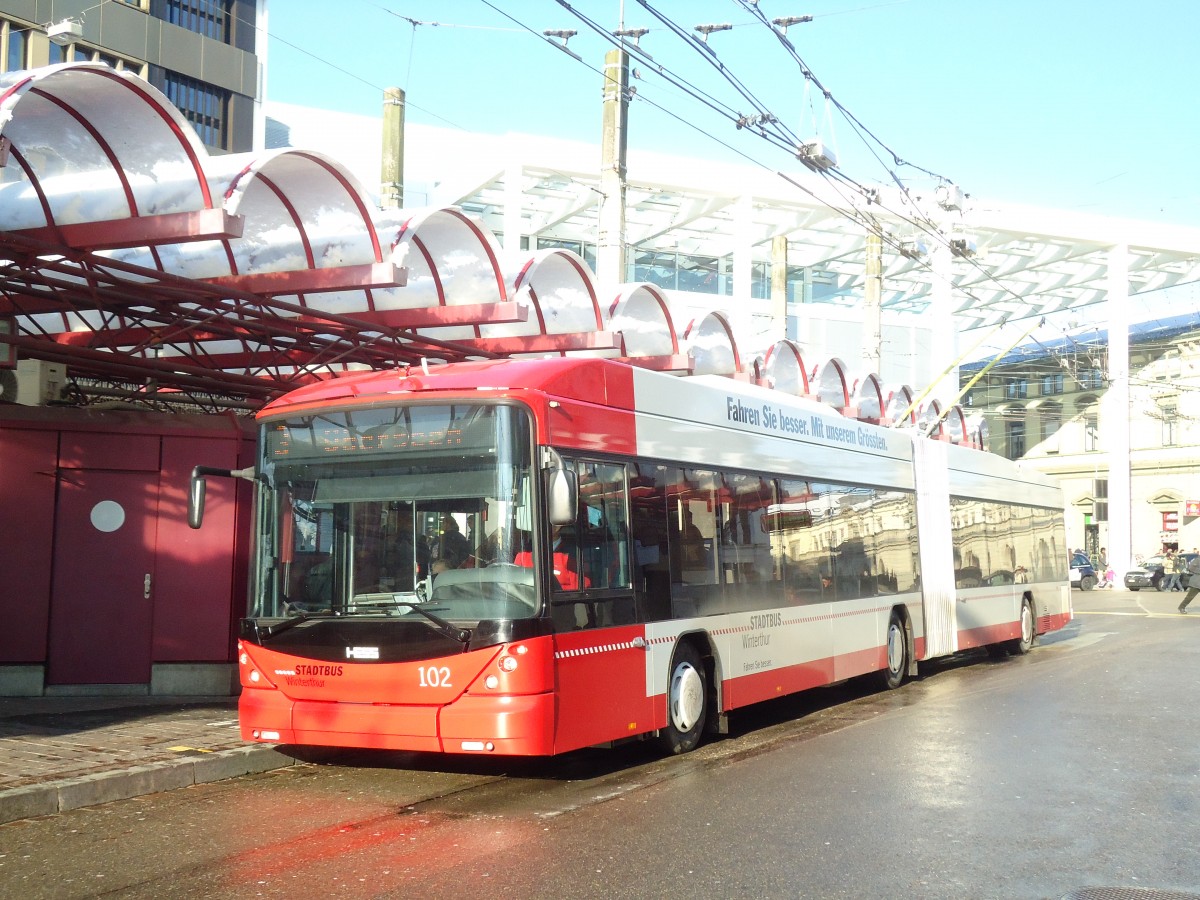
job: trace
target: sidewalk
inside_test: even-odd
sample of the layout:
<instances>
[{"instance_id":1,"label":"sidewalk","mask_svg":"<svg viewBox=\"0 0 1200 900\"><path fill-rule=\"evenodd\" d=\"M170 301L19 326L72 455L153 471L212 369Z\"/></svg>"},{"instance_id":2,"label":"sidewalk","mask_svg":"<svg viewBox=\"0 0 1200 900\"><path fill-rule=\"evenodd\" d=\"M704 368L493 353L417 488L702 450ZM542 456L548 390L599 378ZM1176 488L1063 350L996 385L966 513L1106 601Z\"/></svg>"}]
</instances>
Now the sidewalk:
<instances>
[{"instance_id":1,"label":"sidewalk","mask_svg":"<svg viewBox=\"0 0 1200 900\"><path fill-rule=\"evenodd\" d=\"M56 697L0 698L0 823L279 768L297 763L295 759L267 745L249 744L241 740L237 726L237 700L230 697Z\"/></svg>"}]
</instances>

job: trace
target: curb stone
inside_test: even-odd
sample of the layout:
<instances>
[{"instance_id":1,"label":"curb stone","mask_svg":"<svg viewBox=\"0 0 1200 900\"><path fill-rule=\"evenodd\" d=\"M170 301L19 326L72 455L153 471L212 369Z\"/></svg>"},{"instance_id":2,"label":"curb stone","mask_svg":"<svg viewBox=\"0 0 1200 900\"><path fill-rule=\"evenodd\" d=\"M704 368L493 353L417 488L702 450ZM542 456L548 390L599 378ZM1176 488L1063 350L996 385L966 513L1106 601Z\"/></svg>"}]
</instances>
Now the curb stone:
<instances>
[{"instance_id":1,"label":"curb stone","mask_svg":"<svg viewBox=\"0 0 1200 900\"><path fill-rule=\"evenodd\" d=\"M0 824L191 786L298 765L300 761L270 746L248 746L219 751L201 756L137 765L120 771L99 773L0 791Z\"/></svg>"}]
</instances>

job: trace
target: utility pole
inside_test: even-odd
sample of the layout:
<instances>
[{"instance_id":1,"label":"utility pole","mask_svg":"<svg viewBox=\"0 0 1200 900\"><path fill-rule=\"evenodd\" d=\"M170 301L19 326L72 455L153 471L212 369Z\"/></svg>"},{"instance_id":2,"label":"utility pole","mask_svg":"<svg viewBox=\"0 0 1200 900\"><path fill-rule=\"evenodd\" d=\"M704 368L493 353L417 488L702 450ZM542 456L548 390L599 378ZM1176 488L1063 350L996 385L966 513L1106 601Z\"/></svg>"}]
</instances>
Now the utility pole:
<instances>
[{"instance_id":1,"label":"utility pole","mask_svg":"<svg viewBox=\"0 0 1200 900\"><path fill-rule=\"evenodd\" d=\"M628 113L628 57L624 50L615 49L605 55L603 99L602 154L600 180L601 202L598 225L596 274L599 283L606 291L625 281L625 232L627 121Z\"/></svg>"},{"instance_id":2,"label":"utility pole","mask_svg":"<svg viewBox=\"0 0 1200 900\"><path fill-rule=\"evenodd\" d=\"M405 92L399 88L386 88L383 110L380 207L385 208L401 208L403 204L404 113L405 109Z\"/></svg>"},{"instance_id":3,"label":"utility pole","mask_svg":"<svg viewBox=\"0 0 1200 900\"><path fill-rule=\"evenodd\" d=\"M788 266L788 239L786 235L778 235L772 238L771 253L771 329L774 340L778 341L787 338L787 288Z\"/></svg>"},{"instance_id":4,"label":"utility pole","mask_svg":"<svg viewBox=\"0 0 1200 900\"><path fill-rule=\"evenodd\" d=\"M881 355L882 247L882 239L878 233L868 232L866 240L866 245L862 351L862 363L865 371L878 374L880 369Z\"/></svg>"}]
</instances>

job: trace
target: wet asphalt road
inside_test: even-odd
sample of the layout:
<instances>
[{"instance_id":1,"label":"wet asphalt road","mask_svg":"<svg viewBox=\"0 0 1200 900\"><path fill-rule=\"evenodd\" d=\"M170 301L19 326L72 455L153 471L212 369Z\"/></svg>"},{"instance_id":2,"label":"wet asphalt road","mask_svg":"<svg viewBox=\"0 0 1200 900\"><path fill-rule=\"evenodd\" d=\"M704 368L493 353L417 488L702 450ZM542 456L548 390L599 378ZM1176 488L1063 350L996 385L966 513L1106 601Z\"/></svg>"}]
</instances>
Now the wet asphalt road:
<instances>
[{"instance_id":1,"label":"wet asphalt road","mask_svg":"<svg viewBox=\"0 0 1200 900\"><path fill-rule=\"evenodd\" d=\"M1195 701L1200 667L1200 615L1175 616L1179 594L1076 591L1077 621L1021 658L994 661L982 654L922 668L922 677L889 694L855 683L775 702L733 716L731 734L685 757L664 759L646 744L535 761L461 760L388 753L348 753L335 762L212 784L0 827L0 897L57 897L657 897L672 894L730 897L1058 898L1086 888L1200 893L1200 712Z\"/></svg>"}]
</instances>

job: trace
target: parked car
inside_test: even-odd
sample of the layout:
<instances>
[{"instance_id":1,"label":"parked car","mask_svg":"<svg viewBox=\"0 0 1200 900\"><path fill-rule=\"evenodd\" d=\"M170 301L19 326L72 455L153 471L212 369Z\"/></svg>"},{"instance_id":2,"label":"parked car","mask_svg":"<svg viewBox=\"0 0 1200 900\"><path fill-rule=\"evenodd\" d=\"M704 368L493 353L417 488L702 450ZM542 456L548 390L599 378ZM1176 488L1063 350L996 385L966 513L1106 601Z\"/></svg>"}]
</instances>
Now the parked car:
<instances>
[{"instance_id":1,"label":"parked car","mask_svg":"<svg viewBox=\"0 0 1200 900\"><path fill-rule=\"evenodd\" d=\"M1146 559L1138 566L1125 573L1124 578L1124 585L1128 590L1135 591L1145 588L1160 590L1163 581L1165 556L1161 555L1155 555ZM1180 577L1180 585L1187 588L1189 577L1185 571ZM1190 562L1198 554L1190 553L1182 553L1185 563Z\"/></svg>"},{"instance_id":2,"label":"parked car","mask_svg":"<svg viewBox=\"0 0 1200 900\"><path fill-rule=\"evenodd\" d=\"M1070 575L1072 587L1078 587L1083 590L1089 591L1095 588L1098 579L1096 571L1086 554L1082 552L1072 552L1070 559Z\"/></svg>"}]
</instances>

